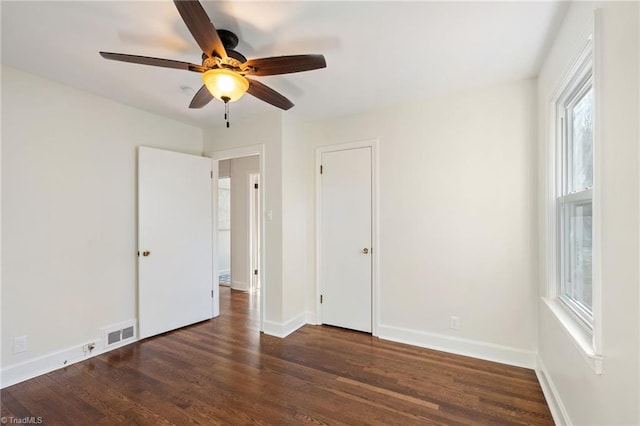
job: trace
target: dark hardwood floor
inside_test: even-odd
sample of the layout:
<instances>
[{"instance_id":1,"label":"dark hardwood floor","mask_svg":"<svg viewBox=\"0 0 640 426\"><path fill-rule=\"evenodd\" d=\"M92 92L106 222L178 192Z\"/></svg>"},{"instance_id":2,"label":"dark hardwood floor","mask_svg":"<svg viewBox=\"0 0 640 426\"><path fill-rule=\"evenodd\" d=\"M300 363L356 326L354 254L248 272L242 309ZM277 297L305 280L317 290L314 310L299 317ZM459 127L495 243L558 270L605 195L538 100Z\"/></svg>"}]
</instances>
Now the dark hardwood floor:
<instances>
[{"instance_id":1,"label":"dark hardwood floor","mask_svg":"<svg viewBox=\"0 0 640 426\"><path fill-rule=\"evenodd\" d=\"M502 424L554 424L534 371L376 339L366 334L325 326L305 326L283 340L258 333L258 297L221 287L221 317L124 347L2 390L2 415L7 422L26 417L41 417L44 425L90 425L139 424L143 425L284 424L437 424L495 425Z\"/></svg>"}]
</instances>

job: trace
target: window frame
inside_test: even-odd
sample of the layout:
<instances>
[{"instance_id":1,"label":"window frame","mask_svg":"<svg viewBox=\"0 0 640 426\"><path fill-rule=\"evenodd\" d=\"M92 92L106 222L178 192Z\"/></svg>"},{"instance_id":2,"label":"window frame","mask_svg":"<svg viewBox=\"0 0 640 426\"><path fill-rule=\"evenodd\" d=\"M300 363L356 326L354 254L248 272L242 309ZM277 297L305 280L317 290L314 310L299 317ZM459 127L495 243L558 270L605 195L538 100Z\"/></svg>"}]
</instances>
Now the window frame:
<instances>
[{"instance_id":1,"label":"window frame","mask_svg":"<svg viewBox=\"0 0 640 426\"><path fill-rule=\"evenodd\" d=\"M601 125L603 104L602 91L602 53L601 49L602 31L602 9L595 9L592 22L584 26L583 31L574 40L573 56L567 59L566 66L561 69L553 69L552 74L540 77L544 79L551 79L552 89L546 93L546 107L542 110L545 136L542 158L544 181L544 203L543 208L544 234L544 288L541 301L546 310L556 321L561 330L566 334L595 374L599 375L603 373L603 336L602 299L603 289L601 263L602 209L601 167L603 138ZM592 280L593 298L592 302L593 322L593 329L588 329L557 296L558 292L558 274L557 219L557 191L556 176L559 157L556 144L557 134L560 130L556 125L557 113L556 109L557 103L583 63L588 59L592 61L594 111L593 167L593 181L595 185L592 191L593 202L592 207Z\"/></svg>"},{"instance_id":2,"label":"window frame","mask_svg":"<svg viewBox=\"0 0 640 426\"><path fill-rule=\"evenodd\" d=\"M570 259L573 253L571 248L565 247L571 244L570 231L570 215L565 208L569 207L569 212L579 205L589 203L592 209L592 243L594 238L593 201L593 191L595 184L595 177L592 173L591 186L578 190L574 190L572 182L573 170L573 123L569 113L582 98L592 89L594 93L594 109L595 107L595 93L593 57L591 46L588 45L578 64L572 71L555 103L555 125L557 130L555 140L556 159L554 205L555 215L556 271L556 286L555 293L556 297L568 311L588 333L593 333L594 321L593 302L591 309L581 302L570 295L567 289L569 284L568 277L572 275L573 265ZM592 145L592 166L595 162L594 148L595 142L595 132L594 130ZM592 275L591 301L595 298ZM594 260L592 250L592 265ZM595 113L593 118L595 126Z\"/></svg>"}]
</instances>

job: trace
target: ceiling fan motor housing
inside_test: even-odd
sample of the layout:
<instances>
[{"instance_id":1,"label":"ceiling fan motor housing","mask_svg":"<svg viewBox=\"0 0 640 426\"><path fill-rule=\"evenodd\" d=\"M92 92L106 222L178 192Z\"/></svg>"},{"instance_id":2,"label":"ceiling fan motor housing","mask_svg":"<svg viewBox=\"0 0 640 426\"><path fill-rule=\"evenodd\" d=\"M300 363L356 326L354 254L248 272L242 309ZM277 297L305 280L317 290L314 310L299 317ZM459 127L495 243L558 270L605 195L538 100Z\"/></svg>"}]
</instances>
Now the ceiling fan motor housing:
<instances>
[{"instance_id":1,"label":"ceiling fan motor housing","mask_svg":"<svg viewBox=\"0 0 640 426\"><path fill-rule=\"evenodd\" d=\"M239 42L239 39L236 34L228 30L221 29L216 31L217 32L221 40L226 51L228 57L234 60L228 64L238 68L241 63L247 62L247 58L238 51L234 50L237 46ZM203 64L204 67L211 68L211 64L206 60L210 57L204 53L202 54Z\"/></svg>"}]
</instances>

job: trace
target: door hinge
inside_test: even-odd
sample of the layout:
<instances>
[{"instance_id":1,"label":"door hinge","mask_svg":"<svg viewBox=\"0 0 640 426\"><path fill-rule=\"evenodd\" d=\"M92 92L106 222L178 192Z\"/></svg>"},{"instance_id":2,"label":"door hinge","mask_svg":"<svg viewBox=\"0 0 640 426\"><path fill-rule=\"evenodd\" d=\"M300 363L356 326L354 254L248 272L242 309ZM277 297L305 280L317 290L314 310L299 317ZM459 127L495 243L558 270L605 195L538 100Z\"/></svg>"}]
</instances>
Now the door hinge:
<instances>
[{"instance_id":1,"label":"door hinge","mask_svg":"<svg viewBox=\"0 0 640 426\"><path fill-rule=\"evenodd\" d=\"M323 301L323 295L320 295L320 302L322 305Z\"/></svg>"},{"instance_id":2,"label":"door hinge","mask_svg":"<svg viewBox=\"0 0 640 426\"><path fill-rule=\"evenodd\" d=\"M255 183L254 186L255 189L258 189L259 188L259 184L257 183Z\"/></svg>"},{"instance_id":3,"label":"door hinge","mask_svg":"<svg viewBox=\"0 0 640 426\"><path fill-rule=\"evenodd\" d=\"M213 177L213 173L211 170L210 174L211 180Z\"/></svg>"},{"instance_id":4,"label":"door hinge","mask_svg":"<svg viewBox=\"0 0 640 426\"><path fill-rule=\"evenodd\" d=\"M254 275L258 275L258 269L255 269L254 271Z\"/></svg>"},{"instance_id":5,"label":"door hinge","mask_svg":"<svg viewBox=\"0 0 640 426\"><path fill-rule=\"evenodd\" d=\"M323 174L323 165L320 165L320 174Z\"/></svg>"},{"instance_id":6,"label":"door hinge","mask_svg":"<svg viewBox=\"0 0 640 426\"><path fill-rule=\"evenodd\" d=\"M138 250L137 252L137 257L141 256L140 255L140 253Z\"/></svg>"},{"instance_id":7,"label":"door hinge","mask_svg":"<svg viewBox=\"0 0 640 426\"><path fill-rule=\"evenodd\" d=\"M215 297L214 296L214 293L212 289L211 291L211 298Z\"/></svg>"}]
</instances>

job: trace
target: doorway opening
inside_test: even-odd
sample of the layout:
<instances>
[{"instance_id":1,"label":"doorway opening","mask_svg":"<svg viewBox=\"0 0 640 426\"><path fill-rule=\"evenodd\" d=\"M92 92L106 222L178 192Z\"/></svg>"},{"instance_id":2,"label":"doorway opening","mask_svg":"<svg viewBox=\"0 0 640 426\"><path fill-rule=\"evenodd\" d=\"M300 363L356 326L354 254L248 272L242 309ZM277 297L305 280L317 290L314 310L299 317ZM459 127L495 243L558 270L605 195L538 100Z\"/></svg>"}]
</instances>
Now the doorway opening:
<instances>
[{"instance_id":1,"label":"doorway opening","mask_svg":"<svg viewBox=\"0 0 640 426\"><path fill-rule=\"evenodd\" d=\"M262 272L264 263L263 210L264 201L261 187L263 182L263 146L212 153L213 162L214 198L217 202L214 221L214 294L214 311L216 316L225 313L247 308L253 320L249 327L263 330L264 294L265 285ZM224 309L219 308L222 303Z\"/></svg>"}]
</instances>

